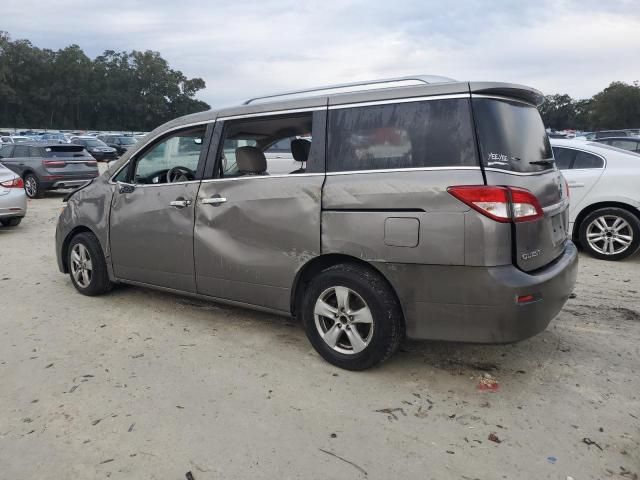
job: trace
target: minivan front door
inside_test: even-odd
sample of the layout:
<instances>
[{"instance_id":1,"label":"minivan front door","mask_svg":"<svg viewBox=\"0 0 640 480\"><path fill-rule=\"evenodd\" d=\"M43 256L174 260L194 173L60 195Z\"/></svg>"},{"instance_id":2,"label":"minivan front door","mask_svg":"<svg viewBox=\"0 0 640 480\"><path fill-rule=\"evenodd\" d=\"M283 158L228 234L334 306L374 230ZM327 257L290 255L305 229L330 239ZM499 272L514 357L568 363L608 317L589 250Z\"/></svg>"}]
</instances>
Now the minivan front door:
<instances>
[{"instance_id":1,"label":"minivan front door","mask_svg":"<svg viewBox=\"0 0 640 480\"><path fill-rule=\"evenodd\" d=\"M118 279L138 282L188 292L195 292L193 257L193 237L194 205L200 182L199 165L203 165L206 154L202 152L206 126L198 126L170 134L153 143L131 160L126 183L117 183L113 197L110 220L110 234L111 256L114 273Z\"/></svg>"},{"instance_id":2,"label":"minivan front door","mask_svg":"<svg viewBox=\"0 0 640 480\"><path fill-rule=\"evenodd\" d=\"M224 129L219 121L216 128L223 130L221 146L216 154L214 179L204 179L197 197L194 236L194 246L197 292L208 296L260 306L284 312L290 312L291 290L296 274L307 261L320 254L321 191L324 178L324 111L269 118L260 117L252 119L225 122ZM294 143L293 157L266 159L264 153L275 142L289 137ZM291 158L296 158L298 165L291 165ZM241 160L239 151L247 157Z\"/></svg>"}]
</instances>

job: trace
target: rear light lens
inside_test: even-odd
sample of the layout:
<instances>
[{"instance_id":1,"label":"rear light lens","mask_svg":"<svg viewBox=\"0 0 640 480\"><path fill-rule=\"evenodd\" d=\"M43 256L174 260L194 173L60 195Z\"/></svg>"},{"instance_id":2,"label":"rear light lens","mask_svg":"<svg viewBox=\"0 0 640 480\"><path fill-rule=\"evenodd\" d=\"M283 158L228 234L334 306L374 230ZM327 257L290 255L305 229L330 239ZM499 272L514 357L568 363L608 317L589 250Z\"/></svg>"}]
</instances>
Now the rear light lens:
<instances>
[{"instance_id":1,"label":"rear light lens","mask_svg":"<svg viewBox=\"0 0 640 480\"><path fill-rule=\"evenodd\" d=\"M500 223L531 221L542 218L544 214L536 197L528 190L514 187L482 186L456 186L450 187L446 190L456 198L482 214Z\"/></svg>"},{"instance_id":2,"label":"rear light lens","mask_svg":"<svg viewBox=\"0 0 640 480\"><path fill-rule=\"evenodd\" d=\"M563 177L565 186L566 196L568 198L570 198L570 192L569 185L566 179L566 178Z\"/></svg>"},{"instance_id":3,"label":"rear light lens","mask_svg":"<svg viewBox=\"0 0 640 480\"><path fill-rule=\"evenodd\" d=\"M66 163L65 161L53 160L43 160L43 166L48 167L46 168L53 167L63 167L67 164Z\"/></svg>"},{"instance_id":4,"label":"rear light lens","mask_svg":"<svg viewBox=\"0 0 640 480\"><path fill-rule=\"evenodd\" d=\"M6 188L24 188L24 183L22 178L18 177L8 181L2 182L0 182L0 185Z\"/></svg>"}]
</instances>

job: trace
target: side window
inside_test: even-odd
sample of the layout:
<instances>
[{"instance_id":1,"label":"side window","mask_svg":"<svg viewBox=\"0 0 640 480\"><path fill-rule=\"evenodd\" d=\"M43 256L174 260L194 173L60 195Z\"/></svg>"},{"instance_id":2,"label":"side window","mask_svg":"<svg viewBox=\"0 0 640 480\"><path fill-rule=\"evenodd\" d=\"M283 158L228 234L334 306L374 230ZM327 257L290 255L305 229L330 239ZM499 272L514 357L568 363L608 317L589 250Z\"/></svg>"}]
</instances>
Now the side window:
<instances>
[{"instance_id":1,"label":"side window","mask_svg":"<svg viewBox=\"0 0 640 480\"><path fill-rule=\"evenodd\" d=\"M246 120L230 121L224 125L222 147L218 153L218 170L216 176L222 178L248 176L283 175L305 173L308 161L313 160L311 155L313 142L312 128L314 115L310 112L290 115L258 118Z\"/></svg>"},{"instance_id":2,"label":"side window","mask_svg":"<svg viewBox=\"0 0 640 480\"><path fill-rule=\"evenodd\" d=\"M329 110L328 151L328 171L348 171L421 167L478 166L478 162L473 134L470 109L468 99L447 99Z\"/></svg>"},{"instance_id":3,"label":"side window","mask_svg":"<svg viewBox=\"0 0 640 480\"><path fill-rule=\"evenodd\" d=\"M0 156L3 158L11 158L13 153L14 147L13 145L3 145L0 149Z\"/></svg>"},{"instance_id":4,"label":"side window","mask_svg":"<svg viewBox=\"0 0 640 480\"><path fill-rule=\"evenodd\" d=\"M575 150L559 147L553 147L554 158L555 158L557 168L561 170L565 170L570 168L571 163L574 158L576 151Z\"/></svg>"},{"instance_id":5,"label":"side window","mask_svg":"<svg viewBox=\"0 0 640 480\"><path fill-rule=\"evenodd\" d=\"M614 140L608 143L614 147L615 147L627 150L635 151L636 147L636 142L631 140Z\"/></svg>"},{"instance_id":6,"label":"side window","mask_svg":"<svg viewBox=\"0 0 640 480\"><path fill-rule=\"evenodd\" d=\"M199 127L175 133L153 144L137 158L133 178L134 183L143 184L158 184L194 180L200 157L206 126Z\"/></svg>"},{"instance_id":7,"label":"side window","mask_svg":"<svg viewBox=\"0 0 640 480\"><path fill-rule=\"evenodd\" d=\"M576 154L573 165L572 169L584 169L603 168L604 164L603 160L599 157L595 155L582 151L578 151Z\"/></svg>"},{"instance_id":8,"label":"side window","mask_svg":"<svg viewBox=\"0 0 640 480\"><path fill-rule=\"evenodd\" d=\"M23 145L19 145L15 147L13 157L19 158L28 157L29 157L29 149L27 146Z\"/></svg>"},{"instance_id":9,"label":"side window","mask_svg":"<svg viewBox=\"0 0 640 480\"><path fill-rule=\"evenodd\" d=\"M29 147L29 149L30 157L39 158L43 157L43 153L40 147Z\"/></svg>"}]
</instances>

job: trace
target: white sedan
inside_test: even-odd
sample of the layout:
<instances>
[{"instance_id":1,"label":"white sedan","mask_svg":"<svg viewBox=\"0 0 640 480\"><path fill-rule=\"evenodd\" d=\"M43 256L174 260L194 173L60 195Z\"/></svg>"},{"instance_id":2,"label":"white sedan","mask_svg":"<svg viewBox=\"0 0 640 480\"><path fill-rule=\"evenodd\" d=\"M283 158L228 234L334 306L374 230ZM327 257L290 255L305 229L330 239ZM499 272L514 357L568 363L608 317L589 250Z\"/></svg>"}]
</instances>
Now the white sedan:
<instances>
[{"instance_id":1,"label":"white sedan","mask_svg":"<svg viewBox=\"0 0 640 480\"><path fill-rule=\"evenodd\" d=\"M578 244L594 257L607 260L619 260L634 254L640 248L640 155L603 144L583 141L551 139L556 164L566 178L570 193L570 231L574 240Z\"/></svg>"}]
</instances>

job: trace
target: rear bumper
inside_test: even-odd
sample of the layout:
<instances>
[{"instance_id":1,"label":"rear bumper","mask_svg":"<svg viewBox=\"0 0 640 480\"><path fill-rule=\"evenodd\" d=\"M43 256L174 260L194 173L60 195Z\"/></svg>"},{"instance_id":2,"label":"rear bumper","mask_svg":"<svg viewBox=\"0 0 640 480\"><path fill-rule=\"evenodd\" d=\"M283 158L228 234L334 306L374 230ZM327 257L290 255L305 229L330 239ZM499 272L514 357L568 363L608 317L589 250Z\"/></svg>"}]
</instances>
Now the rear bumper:
<instances>
[{"instance_id":1,"label":"rear bumper","mask_svg":"<svg viewBox=\"0 0 640 480\"><path fill-rule=\"evenodd\" d=\"M543 331L562 308L573 289L576 280L578 263L577 249L573 243L568 242L564 253L551 264L534 272L526 273L510 265L493 267L430 266L399 264L376 264L394 286L402 304L408 338L485 343L507 343L525 339ZM517 297L533 294L537 300L518 305Z\"/></svg>"},{"instance_id":2,"label":"rear bumper","mask_svg":"<svg viewBox=\"0 0 640 480\"><path fill-rule=\"evenodd\" d=\"M4 219L18 217L24 217L27 212L27 198L23 189L11 189L8 194L0 195L0 218Z\"/></svg>"},{"instance_id":3,"label":"rear bumper","mask_svg":"<svg viewBox=\"0 0 640 480\"><path fill-rule=\"evenodd\" d=\"M85 184L94 178L98 176L97 172L95 175L83 176L79 178L76 176L68 176L70 177L59 176L52 180L41 180L41 187L46 190L56 189L61 188L76 188L81 186Z\"/></svg>"}]
</instances>

